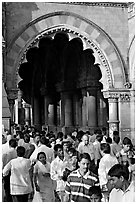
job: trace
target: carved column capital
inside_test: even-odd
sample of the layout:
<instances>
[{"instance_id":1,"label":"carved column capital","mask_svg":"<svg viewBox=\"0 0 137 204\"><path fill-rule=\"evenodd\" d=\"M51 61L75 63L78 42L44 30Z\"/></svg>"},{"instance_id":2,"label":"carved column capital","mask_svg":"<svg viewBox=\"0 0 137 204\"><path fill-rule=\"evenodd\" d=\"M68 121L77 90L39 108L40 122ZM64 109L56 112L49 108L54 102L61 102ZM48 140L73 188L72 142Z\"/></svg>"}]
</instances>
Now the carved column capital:
<instances>
[{"instance_id":1,"label":"carved column capital","mask_svg":"<svg viewBox=\"0 0 137 204\"><path fill-rule=\"evenodd\" d=\"M18 93L19 89L9 89L11 90L7 90L7 96L8 100L11 100L9 99L14 100L18 98Z\"/></svg>"}]
</instances>

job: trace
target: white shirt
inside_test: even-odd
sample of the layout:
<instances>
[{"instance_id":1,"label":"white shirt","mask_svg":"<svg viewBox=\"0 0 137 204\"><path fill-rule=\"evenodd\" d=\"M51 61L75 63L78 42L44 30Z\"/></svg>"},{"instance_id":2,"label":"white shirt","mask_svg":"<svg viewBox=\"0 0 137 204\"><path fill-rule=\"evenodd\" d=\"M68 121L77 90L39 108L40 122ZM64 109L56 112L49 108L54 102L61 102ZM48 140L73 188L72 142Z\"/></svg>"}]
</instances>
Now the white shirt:
<instances>
[{"instance_id":1,"label":"white shirt","mask_svg":"<svg viewBox=\"0 0 137 204\"><path fill-rule=\"evenodd\" d=\"M84 145L83 141L82 143L81 141L78 146L78 151L83 154L84 153L88 153L90 156L91 160L95 159L95 152L94 145L91 143L87 144L89 145Z\"/></svg>"},{"instance_id":2,"label":"white shirt","mask_svg":"<svg viewBox=\"0 0 137 204\"><path fill-rule=\"evenodd\" d=\"M34 160L35 162L37 158L37 154L40 152L44 152L46 154L47 160L50 164L53 160L54 158L54 153L53 149L50 148L45 145L41 144L41 146L36 149L35 149L30 158L30 159L33 163Z\"/></svg>"},{"instance_id":3,"label":"white shirt","mask_svg":"<svg viewBox=\"0 0 137 204\"><path fill-rule=\"evenodd\" d=\"M31 182L30 178L29 171L31 167L31 163L30 160L22 157L18 157L14 159L13 159L4 167L3 172L3 176L9 175L8 174L11 169L10 184L10 189L11 195L14 195L27 194L31 193L32 189Z\"/></svg>"},{"instance_id":4,"label":"white shirt","mask_svg":"<svg viewBox=\"0 0 137 204\"><path fill-rule=\"evenodd\" d=\"M112 189L112 191L110 193L109 198L109 202L135 202L135 184L132 182L126 190L124 193L121 189L114 189L116 188Z\"/></svg>"},{"instance_id":5,"label":"white shirt","mask_svg":"<svg viewBox=\"0 0 137 204\"><path fill-rule=\"evenodd\" d=\"M101 159L99 165L98 174L99 176L99 180L100 186L107 184L108 179L107 178L107 174L111 167L118 163L118 161L116 157L112 156L109 154L105 154Z\"/></svg>"},{"instance_id":6,"label":"white shirt","mask_svg":"<svg viewBox=\"0 0 137 204\"><path fill-rule=\"evenodd\" d=\"M65 183L61 178L60 180L59 176L63 176L63 172L67 164L68 163L64 160L63 162L58 156L51 162L51 170L50 168L51 179L56 180L57 182L57 186L56 191L64 191L65 189Z\"/></svg>"},{"instance_id":7,"label":"white shirt","mask_svg":"<svg viewBox=\"0 0 137 204\"><path fill-rule=\"evenodd\" d=\"M6 153L2 154L2 161L3 169L5 165L10 161L15 158L17 158L17 152L15 148L9 147L8 151Z\"/></svg>"},{"instance_id":8,"label":"white shirt","mask_svg":"<svg viewBox=\"0 0 137 204\"><path fill-rule=\"evenodd\" d=\"M95 151L95 161L98 161L96 160L101 159L102 155L101 154L100 145L100 141L99 143L96 139L94 143L93 143Z\"/></svg>"}]
</instances>

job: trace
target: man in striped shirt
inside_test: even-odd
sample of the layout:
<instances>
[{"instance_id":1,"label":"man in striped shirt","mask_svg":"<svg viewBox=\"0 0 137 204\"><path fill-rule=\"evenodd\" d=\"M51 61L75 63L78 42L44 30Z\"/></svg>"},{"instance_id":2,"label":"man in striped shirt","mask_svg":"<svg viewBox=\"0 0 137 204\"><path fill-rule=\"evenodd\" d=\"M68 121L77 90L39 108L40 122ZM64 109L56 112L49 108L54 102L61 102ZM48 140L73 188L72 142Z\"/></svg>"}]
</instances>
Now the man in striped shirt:
<instances>
[{"instance_id":1,"label":"man in striped shirt","mask_svg":"<svg viewBox=\"0 0 137 204\"><path fill-rule=\"evenodd\" d=\"M66 183L65 192L66 192L65 201L67 202L71 201L76 202L90 202L89 197L90 199L89 192L89 188L95 185L98 185L98 179L96 175L89 171L89 167L91 159L90 160L90 156L88 153L84 153L80 155L79 162L79 169L78 169L74 171L69 175Z\"/></svg>"}]
</instances>

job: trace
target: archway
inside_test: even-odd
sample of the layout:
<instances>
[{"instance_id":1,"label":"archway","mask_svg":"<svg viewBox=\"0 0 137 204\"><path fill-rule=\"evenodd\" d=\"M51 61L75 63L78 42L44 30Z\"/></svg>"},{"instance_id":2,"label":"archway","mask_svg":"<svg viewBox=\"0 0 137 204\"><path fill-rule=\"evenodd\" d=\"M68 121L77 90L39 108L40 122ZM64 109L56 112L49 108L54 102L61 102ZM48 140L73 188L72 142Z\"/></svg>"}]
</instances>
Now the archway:
<instances>
[{"instance_id":1,"label":"archway","mask_svg":"<svg viewBox=\"0 0 137 204\"><path fill-rule=\"evenodd\" d=\"M124 65L123 64L122 59L116 47L113 42L107 34L100 28L92 22L80 16L73 13L67 12L56 12L54 13L42 16L29 24L15 37L9 46L7 57L7 88L10 89L9 92L16 89L18 81L18 69L23 60L25 55L29 48L33 46L42 36L46 34L49 35L53 34L59 31L66 31L72 35L77 36L88 44L89 47L93 49L93 50L99 58L102 64L103 70L105 69L106 78L109 86L104 86L106 80L103 80L102 83L106 90L118 88L123 88L125 83ZM14 71L10 72L14 67Z\"/></svg>"}]
</instances>

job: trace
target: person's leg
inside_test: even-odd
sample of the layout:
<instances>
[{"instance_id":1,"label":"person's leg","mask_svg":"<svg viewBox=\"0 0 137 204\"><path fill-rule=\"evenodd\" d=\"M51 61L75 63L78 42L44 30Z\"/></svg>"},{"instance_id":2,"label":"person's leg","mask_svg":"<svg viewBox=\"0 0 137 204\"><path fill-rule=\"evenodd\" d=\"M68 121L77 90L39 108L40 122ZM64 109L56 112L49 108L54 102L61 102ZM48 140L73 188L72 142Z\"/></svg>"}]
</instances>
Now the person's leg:
<instances>
[{"instance_id":1,"label":"person's leg","mask_svg":"<svg viewBox=\"0 0 137 204\"><path fill-rule=\"evenodd\" d=\"M59 191L57 192L60 199L62 203L63 202L64 202L65 195L65 191Z\"/></svg>"},{"instance_id":2,"label":"person's leg","mask_svg":"<svg viewBox=\"0 0 137 204\"><path fill-rule=\"evenodd\" d=\"M13 200L13 202L28 202L28 195L30 194L26 194L22 195L14 195L12 196Z\"/></svg>"},{"instance_id":3,"label":"person's leg","mask_svg":"<svg viewBox=\"0 0 137 204\"><path fill-rule=\"evenodd\" d=\"M5 200L4 198L5 202L12 202L12 197L10 193L10 174L6 175L8 176L3 177L4 186L5 196Z\"/></svg>"}]
</instances>

